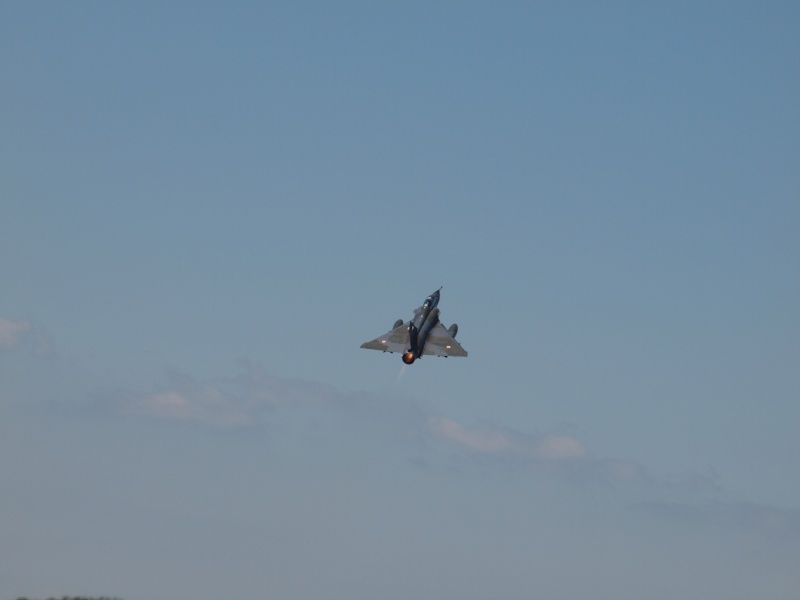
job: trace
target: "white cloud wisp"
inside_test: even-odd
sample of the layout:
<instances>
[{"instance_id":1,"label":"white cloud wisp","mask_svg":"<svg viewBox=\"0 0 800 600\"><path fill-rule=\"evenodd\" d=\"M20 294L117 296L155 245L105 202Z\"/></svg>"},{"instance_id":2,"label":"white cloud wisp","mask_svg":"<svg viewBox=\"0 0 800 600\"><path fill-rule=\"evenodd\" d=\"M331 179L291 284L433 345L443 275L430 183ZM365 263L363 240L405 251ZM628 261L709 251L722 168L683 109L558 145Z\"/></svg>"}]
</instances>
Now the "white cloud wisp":
<instances>
[{"instance_id":1,"label":"white cloud wisp","mask_svg":"<svg viewBox=\"0 0 800 600\"><path fill-rule=\"evenodd\" d=\"M30 330L31 326L29 322L25 320L14 321L0 316L0 350L6 349L10 349L16 346L19 342L21 335Z\"/></svg>"}]
</instances>

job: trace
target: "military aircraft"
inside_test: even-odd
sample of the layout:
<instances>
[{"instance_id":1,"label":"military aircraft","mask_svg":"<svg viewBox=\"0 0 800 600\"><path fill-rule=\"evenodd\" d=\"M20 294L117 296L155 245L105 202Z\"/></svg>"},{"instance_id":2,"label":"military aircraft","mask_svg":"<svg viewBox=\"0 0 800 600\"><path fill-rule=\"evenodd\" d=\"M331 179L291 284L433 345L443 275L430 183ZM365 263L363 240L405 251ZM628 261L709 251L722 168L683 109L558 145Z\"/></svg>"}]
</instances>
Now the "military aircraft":
<instances>
[{"instance_id":1,"label":"military aircraft","mask_svg":"<svg viewBox=\"0 0 800 600\"><path fill-rule=\"evenodd\" d=\"M380 350L384 352L402 352L402 361L409 365L424 355L466 357L468 354L455 339L458 329L455 323L447 330L439 320L439 311L437 307L440 297L440 289L427 297L423 305L415 310L412 320L405 322L400 318L396 321L392 330L380 337L362 344L361 348Z\"/></svg>"}]
</instances>

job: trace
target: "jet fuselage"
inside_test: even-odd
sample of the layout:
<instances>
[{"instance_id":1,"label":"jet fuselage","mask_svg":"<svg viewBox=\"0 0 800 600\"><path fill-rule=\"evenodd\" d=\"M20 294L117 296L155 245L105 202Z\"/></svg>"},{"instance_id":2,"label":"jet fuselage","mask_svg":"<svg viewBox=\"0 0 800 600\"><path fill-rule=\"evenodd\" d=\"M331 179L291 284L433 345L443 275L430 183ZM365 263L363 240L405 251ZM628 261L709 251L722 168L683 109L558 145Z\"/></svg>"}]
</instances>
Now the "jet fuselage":
<instances>
[{"instance_id":1,"label":"jet fuselage","mask_svg":"<svg viewBox=\"0 0 800 600\"><path fill-rule=\"evenodd\" d=\"M413 363L415 359L421 356L424 351L425 345L431 330L439 321L439 310L437 307L440 297L440 291L438 290L428 296L422 306L416 310L414 316L408 326L409 338L409 347L402 357L403 361L407 364Z\"/></svg>"},{"instance_id":2,"label":"jet fuselage","mask_svg":"<svg viewBox=\"0 0 800 600\"><path fill-rule=\"evenodd\" d=\"M392 353L397 352L402 354L402 359L406 364L410 364L424 355L466 357L468 354L455 339L458 329L455 323L448 330L440 321L440 310L438 306L441 290L437 290L426 298L423 304L415 310L411 320L404 322L401 318L396 321L392 330L377 338L361 344L362 348Z\"/></svg>"}]
</instances>

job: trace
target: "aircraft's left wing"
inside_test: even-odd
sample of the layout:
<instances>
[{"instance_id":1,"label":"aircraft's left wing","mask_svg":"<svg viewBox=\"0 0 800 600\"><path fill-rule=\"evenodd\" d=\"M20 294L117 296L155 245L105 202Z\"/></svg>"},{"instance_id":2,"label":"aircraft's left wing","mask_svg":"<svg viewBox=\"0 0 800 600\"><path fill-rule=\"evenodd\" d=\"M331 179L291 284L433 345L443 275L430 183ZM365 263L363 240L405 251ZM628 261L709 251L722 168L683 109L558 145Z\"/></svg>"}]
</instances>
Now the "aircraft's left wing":
<instances>
[{"instance_id":1,"label":"aircraft's left wing","mask_svg":"<svg viewBox=\"0 0 800 600\"><path fill-rule=\"evenodd\" d=\"M386 352L397 352L404 353L408 348L408 329L409 321L402 325L371 341L362 344L361 348L380 350Z\"/></svg>"},{"instance_id":2,"label":"aircraft's left wing","mask_svg":"<svg viewBox=\"0 0 800 600\"><path fill-rule=\"evenodd\" d=\"M432 329L426 341L423 354L426 355L466 357L468 354L450 334L440 321Z\"/></svg>"}]
</instances>

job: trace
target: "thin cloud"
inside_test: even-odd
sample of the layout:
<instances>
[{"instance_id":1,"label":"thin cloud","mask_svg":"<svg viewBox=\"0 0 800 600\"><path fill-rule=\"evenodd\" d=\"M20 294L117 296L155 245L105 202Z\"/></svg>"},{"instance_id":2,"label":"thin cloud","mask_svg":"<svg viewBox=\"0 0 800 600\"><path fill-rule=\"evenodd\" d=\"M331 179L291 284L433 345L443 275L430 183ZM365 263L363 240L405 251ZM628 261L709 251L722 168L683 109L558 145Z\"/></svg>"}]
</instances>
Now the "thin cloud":
<instances>
[{"instance_id":1,"label":"thin cloud","mask_svg":"<svg viewBox=\"0 0 800 600\"><path fill-rule=\"evenodd\" d=\"M16 346L20 341L22 334L30 330L31 326L27 320L22 320L14 321L0 316L0 350L5 349L10 349Z\"/></svg>"},{"instance_id":2,"label":"thin cloud","mask_svg":"<svg viewBox=\"0 0 800 600\"><path fill-rule=\"evenodd\" d=\"M280 405L317 403L335 397L335 391L326 386L298 380L285 380L270 375L249 363L245 363L245 371L236 377L215 379L208 382L200 382L176 371L169 372L167 383L156 390L148 393L123 393L101 394L101 400L110 398L112 406L121 414L176 422L197 423L218 427L247 427L257 424L262 413L269 411Z\"/></svg>"},{"instance_id":3,"label":"thin cloud","mask_svg":"<svg viewBox=\"0 0 800 600\"><path fill-rule=\"evenodd\" d=\"M466 428L453 419L441 416L433 416L428 419L428 427L437 438L450 442L469 451L485 455L504 456L520 456L543 460L566 460L587 458L589 454L582 442L573 436L562 434L549 434L541 436L532 436L497 427Z\"/></svg>"},{"instance_id":4,"label":"thin cloud","mask_svg":"<svg viewBox=\"0 0 800 600\"><path fill-rule=\"evenodd\" d=\"M149 393L112 395L112 405L119 414L167 421L200 424L213 427L230 428L255 426L273 411L294 406L327 405L354 418L365 418L375 421L390 421L412 438L420 435L442 441L470 455L532 464L550 473L596 482L640 483L649 481L645 468L633 461L592 457L584 443L574 435L558 432L533 435L498 426L466 427L453 418L427 413L415 403L383 400L374 394L341 392L332 387L313 382L278 378L260 368L245 362L243 372L235 377L200 382L175 371L170 372L166 384Z\"/></svg>"},{"instance_id":5,"label":"thin cloud","mask_svg":"<svg viewBox=\"0 0 800 600\"><path fill-rule=\"evenodd\" d=\"M50 335L26 319L14 320L0 316L0 351L7 350L23 350L39 358L58 358L53 341Z\"/></svg>"},{"instance_id":6,"label":"thin cloud","mask_svg":"<svg viewBox=\"0 0 800 600\"><path fill-rule=\"evenodd\" d=\"M549 434L542 437L536 445L536 455L540 458L551 460L583 459L588 457L588 451L581 441L571 436L560 434Z\"/></svg>"},{"instance_id":7,"label":"thin cloud","mask_svg":"<svg viewBox=\"0 0 800 600\"><path fill-rule=\"evenodd\" d=\"M516 453L522 451L524 447L511 438L507 433L487 428L475 429L467 429L452 419L440 416L429 417L428 424L431 430L436 436L472 451L483 454L501 454Z\"/></svg>"},{"instance_id":8,"label":"thin cloud","mask_svg":"<svg viewBox=\"0 0 800 600\"><path fill-rule=\"evenodd\" d=\"M652 479L645 467L636 461L594 456L580 438L565 432L527 433L496 425L469 427L448 416L432 414L414 401L366 392L356 393L343 392L331 386L309 381L277 377L248 362L242 362L243 370L237 376L201 382L176 371L169 372L166 383L146 393L125 393L101 394L99 399L119 414L157 420L225 428L245 428L261 425L273 412L299 406L325 406L353 420L354 426L387 427L386 431L411 439L443 442L459 453L453 456L491 459L517 465L526 464L555 476L599 484L670 484Z\"/></svg>"},{"instance_id":9,"label":"thin cloud","mask_svg":"<svg viewBox=\"0 0 800 600\"><path fill-rule=\"evenodd\" d=\"M121 405L121 412L128 414L166 420L201 423L208 425L225 427L253 425L254 421L253 415L212 387L198 393L182 393L174 390L127 398Z\"/></svg>"},{"instance_id":10,"label":"thin cloud","mask_svg":"<svg viewBox=\"0 0 800 600\"><path fill-rule=\"evenodd\" d=\"M651 483L652 479L642 465L634 461L618 459L593 457L584 443L575 436L564 433L550 433L537 435L527 434L502 427L488 426L469 428L448 417L432 416L427 419L427 428L434 438L443 441L472 456L512 461L517 464L526 463L552 474L582 481L589 481L601 484L616 483Z\"/></svg>"}]
</instances>

